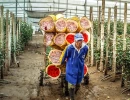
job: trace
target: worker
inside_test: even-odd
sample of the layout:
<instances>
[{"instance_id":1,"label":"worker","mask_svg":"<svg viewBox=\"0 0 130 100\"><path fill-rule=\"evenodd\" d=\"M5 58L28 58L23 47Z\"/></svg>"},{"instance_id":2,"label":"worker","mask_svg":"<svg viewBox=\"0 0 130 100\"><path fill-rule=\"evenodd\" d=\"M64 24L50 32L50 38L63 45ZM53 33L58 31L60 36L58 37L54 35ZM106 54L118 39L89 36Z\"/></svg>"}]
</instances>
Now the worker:
<instances>
[{"instance_id":1,"label":"worker","mask_svg":"<svg viewBox=\"0 0 130 100\"><path fill-rule=\"evenodd\" d=\"M68 86L70 98L70 100L74 100L75 96L74 96L78 90L80 86L80 84L84 76L84 62L86 61L84 61L86 57L88 51L88 47L83 41L84 39L82 34L80 33L76 33L74 37L74 42L66 47L64 51L63 51L60 59L61 63L62 64L66 63L66 81L68 82Z\"/></svg>"}]
</instances>

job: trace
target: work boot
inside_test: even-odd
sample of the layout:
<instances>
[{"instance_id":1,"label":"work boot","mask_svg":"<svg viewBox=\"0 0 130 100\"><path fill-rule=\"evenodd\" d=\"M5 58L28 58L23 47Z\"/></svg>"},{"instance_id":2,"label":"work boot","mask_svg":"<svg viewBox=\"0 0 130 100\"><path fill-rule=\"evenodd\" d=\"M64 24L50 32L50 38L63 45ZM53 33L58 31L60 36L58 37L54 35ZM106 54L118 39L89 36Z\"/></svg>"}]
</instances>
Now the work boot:
<instances>
[{"instance_id":1,"label":"work boot","mask_svg":"<svg viewBox=\"0 0 130 100\"><path fill-rule=\"evenodd\" d=\"M69 91L70 100L75 100L74 97L75 93L74 88L70 88Z\"/></svg>"},{"instance_id":2,"label":"work boot","mask_svg":"<svg viewBox=\"0 0 130 100\"><path fill-rule=\"evenodd\" d=\"M75 93L76 95L80 87L80 84L76 84L75 91Z\"/></svg>"}]
</instances>

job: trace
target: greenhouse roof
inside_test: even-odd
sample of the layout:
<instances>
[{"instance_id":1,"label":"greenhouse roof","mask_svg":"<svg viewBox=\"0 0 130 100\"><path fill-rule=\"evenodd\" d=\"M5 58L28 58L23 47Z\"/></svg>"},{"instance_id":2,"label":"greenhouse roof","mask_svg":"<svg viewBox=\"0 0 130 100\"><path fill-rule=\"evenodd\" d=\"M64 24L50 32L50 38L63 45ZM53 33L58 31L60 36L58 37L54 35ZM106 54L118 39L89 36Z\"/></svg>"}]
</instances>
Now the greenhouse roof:
<instances>
[{"instance_id":1,"label":"greenhouse roof","mask_svg":"<svg viewBox=\"0 0 130 100\"><path fill-rule=\"evenodd\" d=\"M43 17L47 16L49 14L55 14L60 13L64 14L65 17L71 17L77 15L80 17L82 16L86 16L89 17L90 13L90 8L92 5L93 9L93 17L95 20L98 16L99 6L102 6L102 0L0 0L0 5L3 5L4 7L4 13L6 13L7 8L9 11L14 13L15 15L16 16L24 19L24 16L28 22L31 22L35 24ZM112 20L114 16L114 6L116 5L118 9L117 11L117 15L118 19L124 20L124 4L127 3L127 9L128 7L127 15L127 19L130 23L130 0L105 0L105 19L107 19L108 15L108 8L112 8L111 12L112 12L111 16Z\"/></svg>"}]
</instances>

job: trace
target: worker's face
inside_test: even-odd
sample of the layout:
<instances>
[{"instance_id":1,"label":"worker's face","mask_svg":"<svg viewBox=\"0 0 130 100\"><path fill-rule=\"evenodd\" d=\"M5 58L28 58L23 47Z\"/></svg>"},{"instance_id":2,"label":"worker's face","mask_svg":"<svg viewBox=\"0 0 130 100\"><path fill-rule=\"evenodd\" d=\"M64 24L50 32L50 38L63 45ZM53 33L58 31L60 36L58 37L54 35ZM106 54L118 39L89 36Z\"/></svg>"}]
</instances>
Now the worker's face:
<instances>
[{"instance_id":1,"label":"worker's face","mask_svg":"<svg viewBox=\"0 0 130 100\"><path fill-rule=\"evenodd\" d=\"M75 45L77 49L80 49L82 46L82 42L84 41L80 40L77 40L79 41L75 41Z\"/></svg>"}]
</instances>

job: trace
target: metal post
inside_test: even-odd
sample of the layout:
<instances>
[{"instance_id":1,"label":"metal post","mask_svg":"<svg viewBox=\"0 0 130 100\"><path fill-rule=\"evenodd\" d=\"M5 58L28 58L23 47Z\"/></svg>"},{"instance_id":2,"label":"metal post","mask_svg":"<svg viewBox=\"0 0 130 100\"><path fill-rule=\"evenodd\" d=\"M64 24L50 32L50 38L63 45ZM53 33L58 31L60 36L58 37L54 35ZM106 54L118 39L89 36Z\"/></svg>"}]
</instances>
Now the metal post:
<instances>
[{"instance_id":1,"label":"metal post","mask_svg":"<svg viewBox=\"0 0 130 100\"><path fill-rule=\"evenodd\" d=\"M85 9L84 12L84 16L86 16L86 4L87 0L85 0L84 9Z\"/></svg>"},{"instance_id":2,"label":"metal post","mask_svg":"<svg viewBox=\"0 0 130 100\"><path fill-rule=\"evenodd\" d=\"M53 0L53 10L54 12L55 5L55 1Z\"/></svg>"},{"instance_id":3,"label":"metal post","mask_svg":"<svg viewBox=\"0 0 130 100\"><path fill-rule=\"evenodd\" d=\"M24 23L25 21L25 0L24 1Z\"/></svg>"},{"instance_id":4,"label":"metal post","mask_svg":"<svg viewBox=\"0 0 130 100\"><path fill-rule=\"evenodd\" d=\"M50 7L50 12L51 10L51 5Z\"/></svg>"},{"instance_id":5,"label":"metal post","mask_svg":"<svg viewBox=\"0 0 130 100\"><path fill-rule=\"evenodd\" d=\"M120 15L119 19L121 20L121 0L120 1Z\"/></svg>"},{"instance_id":6,"label":"metal post","mask_svg":"<svg viewBox=\"0 0 130 100\"><path fill-rule=\"evenodd\" d=\"M58 0L58 12L59 10L60 0Z\"/></svg>"},{"instance_id":7,"label":"metal post","mask_svg":"<svg viewBox=\"0 0 130 100\"><path fill-rule=\"evenodd\" d=\"M16 0L16 22L17 20L17 4L18 0ZM16 29L17 27L17 22L16 24Z\"/></svg>"},{"instance_id":8,"label":"metal post","mask_svg":"<svg viewBox=\"0 0 130 100\"><path fill-rule=\"evenodd\" d=\"M68 0L65 1L67 1L66 4L66 18L67 18L68 6Z\"/></svg>"},{"instance_id":9,"label":"metal post","mask_svg":"<svg viewBox=\"0 0 130 100\"><path fill-rule=\"evenodd\" d=\"M77 5L76 7L76 16L77 14Z\"/></svg>"}]
</instances>

